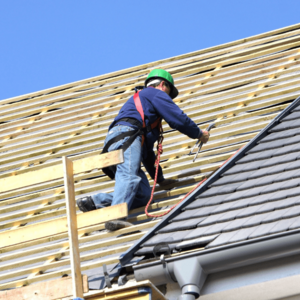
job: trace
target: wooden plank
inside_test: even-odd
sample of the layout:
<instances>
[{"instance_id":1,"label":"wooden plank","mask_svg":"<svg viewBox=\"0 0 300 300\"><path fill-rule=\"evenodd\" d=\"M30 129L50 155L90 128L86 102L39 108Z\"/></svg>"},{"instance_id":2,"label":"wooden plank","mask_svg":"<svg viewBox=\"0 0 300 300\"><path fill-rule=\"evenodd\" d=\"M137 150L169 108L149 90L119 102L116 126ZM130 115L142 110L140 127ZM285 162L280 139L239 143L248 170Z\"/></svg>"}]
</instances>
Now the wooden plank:
<instances>
[{"instance_id":1,"label":"wooden plank","mask_svg":"<svg viewBox=\"0 0 300 300\"><path fill-rule=\"evenodd\" d=\"M72 278L68 277L64 277L62 278L48 281L39 283L24 287L6 291L0 291L0 300L52 300L72 296ZM81 284L84 288L83 293L89 293L87 276L83 275Z\"/></svg>"},{"instance_id":2,"label":"wooden plank","mask_svg":"<svg viewBox=\"0 0 300 300\"><path fill-rule=\"evenodd\" d=\"M261 58L258 59L260 60L264 59L265 61L266 59L269 60L273 59L274 55L275 55L275 57L279 55L284 55L281 53L277 53L272 56L265 57ZM256 62L252 61L246 61L248 62L243 62L242 65L248 64L252 64ZM290 50L287 52L291 53L295 53L293 52L297 53L297 50ZM6 124L1 124L3 125L0 125L1 128L2 126L2 128L1 132L5 132L5 130L3 130L3 126ZM228 69L232 68L236 69L236 66L232 66ZM197 77L198 76L193 76L193 78ZM25 127L27 127L31 124L29 124ZM259 67L260 65L258 64L257 66ZM274 62L270 62L274 64ZM271 63L269 62L268 62L269 64ZM226 68L227 69L229 68L228 67ZM253 67L252 65L251 67Z\"/></svg>"},{"instance_id":3,"label":"wooden plank","mask_svg":"<svg viewBox=\"0 0 300 300\"><path fill-rule=\"evenodd\" d=\"M293 46L282 45L284 46L279 46L275 48L284 48L281 50L287 49L292 47ZM250 55L252 55L251 57L253 58L258 56L259 55L264 55L261 53L259 54L253 50L251 50L255 52ZM270 53L274 52L279 51L279 49L275 49L271 48L271 50L269 49L265 50L265 52L272 52ZM234 62L236 62L243 59L243 60L247 59L244 57L242 58L238 57L233 59L235 60ZM51 112L53 113L49 113L52 115L56 114L56 112ZM63 112L62 111L61 109L59 113ZM208 63L203 64L206 66L207 64ZM233 61L231 62L232 64L233 62ZM70 110L70 108L67 109ZM9 118L10 120L12 119L10 118ZM191 67L190 65L189 68ZM73 106L72 109L74 108ZM267 47L269 47L268 45ZM82 110L82 107L81 108ZM74 115L74 112L73 113Z\"/></svg>"},{"instance_id":4,"label":"wooden plank","mask_svg":"<svg viewBox=\"0 0 300 300\"><path fill-rule=\"evenodd\" d=\"M30 185L37 184L46 181L54 180L63 177L63 166L60 164L55 166L45 168L31 173L18 175L1 179L0 182L0 193L13 189L15 189ZM93 169L100 169L107 166L124 162L123 150L110 151L111 152L95 156L74 161L74 174L76 174L92 170Z\"/></svg>"},{"instance_id":5,"label":"wooden plank","mask_svg":"<svg viewBox=\"0 0 300 300\"><path fill-rule=\"evenodd\" d=\"M83 290L81 274L80 261L80 256L78 239L77 224L76 210L75 201L75 193L73 173L73 162L64 156L62 158L64 173L64 183L66 199L66 210L68 226L69 245L70 253L71 275L72 279L73 295L74 298L78 297L83 299Z\"/></svg>"},{"instance_id":6,"label":"wooden plank","mask_svg":"<svg viewBox=\"0 0 300 300\"><path fill-rule=\"evenodd\" d=\"M46 245L50 241L54 241L59 240L66 237L68 234L61 234L55 236L42 238L38 240L35 240L15 245L1 249L2 253L10 253L0 258L4 261L8 261L22 256L22 255L26 256L35 254L39 254L44 251L53 250L68 246L68 241L54 243L56 244ZM88 234L79 238L80 243L82 243L94 241L98 241L98 247L104 247L117 244L111 240L105 241L105 239L113 238L114 241L121 238L116 238L117 235L127 234L139 230L147 230L157 224L160 221L158 220L148 222L136 225L132 227L129 227L112 232L103 232L96 235L88 235L90 233L94 231L98 231L104 228L103 224L91 226L81 230L79 230L79 234ZM24 250L27 247L31 247L33 248ZM60 255L57 251L54 255ZM39 258L37 258L36 262L40 262ZM127 242L133 240L129 239L130 240L124 240ZM119 241L124 242L123 238ZM18 266L17 262L15 265L13 266ZM34 248L32 246L39 246ZM20 250L17 252L15 251Z\"/></svg>"},{"instance_id":7,"label":"wooden plank","mask_svg":"<svg viewBox=\"0 0 300 300\"><path fill-rule=\"evenodd\" d=\"M67 217L59 218L49 221L47 221L17 229L3 232L0 233L0 248L5 247L24 242L48 236L59 234L67 231ZM127 217L128 214L127 203L117 205L97 210L80 214L77 215L78 228L82 228L84 227L106 222L110 220L118 219L122 218ZM33 239L32 232L36 232Z\"/></svg>"},{"instance_id":8,"label":"wooden plank","mask_svg":"<svg viewBox=\"0 0 300 300\"><path fill-rule=\"evenodd\" d=\"M58 261L54 261L50 264L44 264L38 265L33 267L31 266L27 268L23 268L19 270L5 273L0 275L0 277L1 281L7 279L13 278L24 275L33 274L39 273L39 275L45 273L50 269L53 269L58 268L63 266L67 266L71 265L69 259L62 259ZM81 256L81 262L88 261L113 254L121 253L129 249L133 244L126 244L112 249L102 250L87 254ZM35 276L33 277L27 277L27 279L32 279L40 276ZM71 275L71 269L69 268L68 274L70 273ZM84 267L83 265L82 268Z\"/></svg>"}]
</instances>

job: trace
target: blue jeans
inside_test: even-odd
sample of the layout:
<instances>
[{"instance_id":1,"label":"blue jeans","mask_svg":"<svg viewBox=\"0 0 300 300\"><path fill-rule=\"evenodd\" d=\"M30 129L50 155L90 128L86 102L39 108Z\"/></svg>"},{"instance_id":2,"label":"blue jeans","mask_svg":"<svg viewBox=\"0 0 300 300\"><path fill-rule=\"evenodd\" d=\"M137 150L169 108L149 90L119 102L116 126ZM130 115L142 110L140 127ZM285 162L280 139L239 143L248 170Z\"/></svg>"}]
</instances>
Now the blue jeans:
<instances>
[{"instance_id":1,"label":"blue jeans","mask_svg":"<svg viewBox=\"0 0 300 300\"><path fill-rule=\"evenodd\" d=\"M141 169L142 149L141 142L142 138L139 135L124 153L124 163L117 165L117 168L115 176L115 188L113 193L100 193L91 195L97 209L126 202L128 205L128 209L133 209L146 205L150 198L151 190L148 180L145 174ZM117 125L109 131L105 141L105 144L111 139L124 132L135 130L129 126ZM119 149L129 137L125 137L125 138L111 145L107 151L111 151Z\"/></svg>"}]
</instances>

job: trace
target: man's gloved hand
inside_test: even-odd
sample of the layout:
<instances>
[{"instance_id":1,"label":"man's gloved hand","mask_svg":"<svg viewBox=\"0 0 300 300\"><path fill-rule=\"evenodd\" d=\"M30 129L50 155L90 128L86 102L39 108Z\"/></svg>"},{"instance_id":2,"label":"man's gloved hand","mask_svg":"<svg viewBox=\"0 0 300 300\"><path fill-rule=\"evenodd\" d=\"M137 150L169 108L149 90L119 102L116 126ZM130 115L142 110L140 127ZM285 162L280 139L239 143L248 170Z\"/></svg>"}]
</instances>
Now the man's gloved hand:
<instances>
[{"instance_id":1,"label":"man's gloved hand","mask_svg":"<svg viewBox=\"0 0 300 300\"><path fill-rule=\"evenodd\" d=\"M204 130L202 132L202 136L200 138L200 142L207 143L209 139L210 134L209 133L208 131Z\"/></svg>"},{"instance_id":2,"label":"man's gloved hand","mask_svg":"<svg viewBox=\"0 0 300 300\"><path fill-rule=\"evenodd\" d=\"M169 190L173 188L174 187L170 186L178 182L178 180L174 179L164 179L162 182L158 183L161 188L165 190Z\"/></svg>"}]
</instances>

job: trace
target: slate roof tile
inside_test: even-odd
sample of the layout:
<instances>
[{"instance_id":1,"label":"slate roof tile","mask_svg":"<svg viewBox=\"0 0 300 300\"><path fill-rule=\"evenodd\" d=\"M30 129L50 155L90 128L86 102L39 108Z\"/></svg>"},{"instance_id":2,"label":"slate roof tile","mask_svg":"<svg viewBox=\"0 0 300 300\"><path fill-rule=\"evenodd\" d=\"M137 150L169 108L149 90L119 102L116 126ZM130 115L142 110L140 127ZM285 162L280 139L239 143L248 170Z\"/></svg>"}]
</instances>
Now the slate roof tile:
<instances>
[{"instance_id":1,"label":"slate roof tile","mask_svg":"<svg viewBox=\"0 0 300 300\"><path fill-rule=\"evenodd\" d=\"M195 219L182 220L184 221L176 222L172 222L166 226L162 229L157 232L162 233L166 233L174 231L178 230L176 229L185 230L195 228L196 228L197 224L201 222L204 218L193 218Z\"/></svg>"},{"instance_id":2,"label":"slate roof tile","mask_svg":"<svg viewBox=\"0 0 300 300\"><path fill-rule=\"evenodd\" d=\"M201 237L186 241L184 241L176 245L176 249L179 250L194 246L194 247L205 246L210 242L214 240L218 235L216 234L217 235L213 235Z\"/></svg>"},{"instance_id":3,"label":"slate roof tile","mask_svg":"<svg viewBox=\"0 0 300 300\"><path fill-rule=\"evenodd\" d=\"M270 134L262 139L259 143L267 143L271 141L277 140L284 139L291 137L297 134L299 134L299 130L298 128L294 128L286 131L282 131L270 133Z\"/></svg>"},{"instance_id":4,"label":"slate roof tile","mask_svg":"<svg viewBox=\"0 0 300 300\"><path fill-rule=\"evenodd\" d=\"M276 165L277 164L283 163L290 162L297 160L300 154L296 152L294 152L294 153L282 155L283 156L277 156L272 158L268 160L265 160L261 166L261 168L272 166Z\"/></svg>"},{"instance_id":5,"label":"slate roof tile","mask_svg":"<svg viewBox=\"0 0 300 300\"><path fill-rule=\"evenodd\" d=\"M282 219L276 222L274 226L269 232L269 234L273 234L281 232L288 230L291 225L295 222L296 218L292 218L288 219Z\"/></svg>"},{"instance_id":6,"label":"slate roof tile","mask_svg":"<svg viewBox=\"0 0 300 300\"><path fill-rule=\"evenodd\" d=\"M285 121L288 121L298 119L300 118L300 111L294 110L291 114L284 118Z\"/></svg>"},{"instance_id":7,"label":"slate roof tile","mask_svg":"<svg viewBox=\"0 0 300 300\"><path fill-rule=\"evenodd\" d=\"M206 248L216 247L217 246L224 245L228 244L231 238L235 236L236 232L235 231L231 231L231 232L224 233L219 235L216 239L207 245Z\"/></svg>"},{"instance_id":8,"label":"slate roof tile","mask_svg":"<svg viewBox=\"0 0 300 300\"><path fill-rule=\"evenodd\" d=\"M251 171L245 172L221 177L221 178L212 184L211 187L216 186L224 185L234 183L241 182L249 179L250 177L254 172L253 170Z\"/></svg>"},{"instance_id":9,"label":"slate roof tile","mask_svg":"<svg viewBox=\"0 0 300 300\"><path fill-rule=\"evenodd\" d=\"M149 248L159 242L169 242L179 250L185 247L202 246L209 248L247 240L300 228L300 105L295 111L273 128L255 145L229 169L225 172L192 202L183 209L176 217L145 244Z\"/></svg>"},{"instance_id":10,"label":"slate roof tile","mask_svg":"<svg viewBox=\"0 0 300 300\"><path fill-rule=\"evenodd\" d=\"M237 163L237 164L228 170L222 175L226 176L225 175L237 174L241 172L245 172L259 169L261 165L261 161L254 161L253 163L249 164L242 164L238 162Z\"/></svg>"},{"instance_id":11,"label":"slate roof tile","mask_svg":"<svg viewBox=\"0 0 300 300\"><path fill-rule=\"evenodd\" d=\"M188 234L183 238L184 241L196 238L201 237L205 235L205 232L207 232L211 226L209 227L198 227L194 229Z\"/></svg>"},{"instance_id":12,"label":"slate roof tile","mask_svg":"<svg viewBox=\"0 0 300 300\"><path fill-rule=\"evenodd\" d=\"M154 236L147 241L146 242L143 246L154 246L158 244L163 242L170 243L181 242L186 235L191 231L187 230L184 230L186 231L179 231L175 233L177 234L172 233L168 233L160 234Z\"/></svg>"},{"instance_id":13,"label":"slate roof tile","mask_svg":"<svg viewBox=\"0 0 300 300\"><path fill-rule=\"evenodd\" d=\"M196 197L196 200L185 207L185 210L198 208L201 207L209 205L214 205L222 203L224 200L224 195L219 195L210 197L206 197L201 194L198 199Z\"/></svg>"},{"instance_id":14,"label":"slate roof tile","mask_svg":"<svg viewBox=\"0 0 300 300\"><path fill-rule=\"evenodd\" d=\"M300 126L300 119L298 120L293 120L287 121L280 123L270 130L270 132L276 132L280 131L287 130L295 128L299 128Z\"/></svg>"},{"instance_id":15,"label":"slate roof tile","mask_svg":"<svg viewBox=\"0 0 300 300\"><path fill-rule=\"evenodd\" d=\"M256 227L254 231L248 236L248 239L260 237L265 235L269 234L269 233L272 229L275 226L276 222L271 222L273 223L264 224Z\"/></svg>"},{"instance_id":16,"label":"slate roof tile","mask_svg":"<svg viewBox=\"0 0 300 300\"><path fill-rule=\"evenodd\" d=\"M298 218L295 218L294 222L290 225L288 229L291 230L300 228L300 217L296 217Z\"/></svg>"},{"instance_id":17,"label":"slate roof tile","mask_svg":"<svg viewBox=\"0 0 300 300\"><path fill-rule=\"evenodd\" d=\"M207 216L214 210L214 206L206 206L206 207L193 210L186 210L176 217L171 220L174 221L178 221L187 220L191 218L197 218Z\"/></svg>"},{"instance_id":18,"label":"slate roof tile","mask_svg":"<svg viewBox=\"0 0 300 300\"><path fill-rule=\"evenodd\" d=\"M235 230L235 235L228 239L227 243L231 243L238 242L245 240L247 240L249 236L256 228L257 227L250 227L246 228L243 228L236 231ZM213 247L212 243L210 243L209 246L212 247Z\"/></svg>"},{"instance_id":19,"label":"slate roof tile","mask_svg":"<svg viewBox=\"0 0 300 300\"><path fill-rule=\"evenodd\" d=\"M300 144L293 144L289 145L282 147L278 149L273 149L276 150L274 154L274 156L282 155L287 154L294 152L296 152L300 150Z\"/></svg>"},{"instance_id":20,"label":"slate roof tile","mask_svg":"<svg viewBox=\"0 0 300 300\"><path fill-rule=\"evenodd\" d=\"M247 152L247 154L256 153L263 151L269 150L272 149L277 149L284 146L284 144L283 144L285 140L279 140L277 139L268 143L260 143L255 147L251 149Z\"/></svg>"}]
</instances>

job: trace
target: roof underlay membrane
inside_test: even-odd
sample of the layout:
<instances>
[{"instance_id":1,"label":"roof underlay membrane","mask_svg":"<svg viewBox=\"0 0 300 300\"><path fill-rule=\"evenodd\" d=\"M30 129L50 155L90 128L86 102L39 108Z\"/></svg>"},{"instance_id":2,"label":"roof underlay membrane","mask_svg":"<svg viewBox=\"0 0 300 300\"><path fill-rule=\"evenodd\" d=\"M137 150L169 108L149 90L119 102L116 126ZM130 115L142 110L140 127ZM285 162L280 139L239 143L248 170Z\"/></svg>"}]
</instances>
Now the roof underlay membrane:
<instances>
[{"instance_id":1,"label":"roof underlay membrane","mask_svg":"<svg viewBox=\"0 0 300 300\"><path fill-rule=\"evenodd\" d=\"M179 180L172 190L166 192L157 187L149 212L160 214L176 203L197 184L221 166L224 161L253 138L299 95L300 24L292 26L225 44L167 59L33 93L0 101L0 179L60 164L62 156L67 156L73 160L100 154L108 127L126 100L133 95L134 86L142 85L149 71L155 68L164 68L172 74L180 95L173 101L203 129L214 121L215 125L208 143L204 145L195 162L189 152L195 141L170 128L167 123L163 123L165 135L161 164L165 177ZM8 289L56 278L70 273L70 265L67 238L67 233L35 240L33 228L33 240L0 249L0 290ZM112 273L122 254L159 222L161 218L147 218L143 208L131 210L129 220L134 226L113 232L105 232L103 223L98 223L79 231L79 237L82 273L89 276L90 288L103 289L102 265L106 264ZM47 220L64 217L66 213L63 179L26 188L13 190L0 194L0 234L11 233L18 228L41 223ZM92 172L75 175L76 198L98 192L112 192L115 184L99 170L95 168ZM225 215L221 209L227 205L210 207ZM238 186L241 181L231 182L231 186ZM233 178L235 174L229 174L225 178ZM217 246L217 238L212 246ZM149 177L150 185L154 182ZM216 185L214 189L222 188Z\"/></svg>"}]
</instances>

